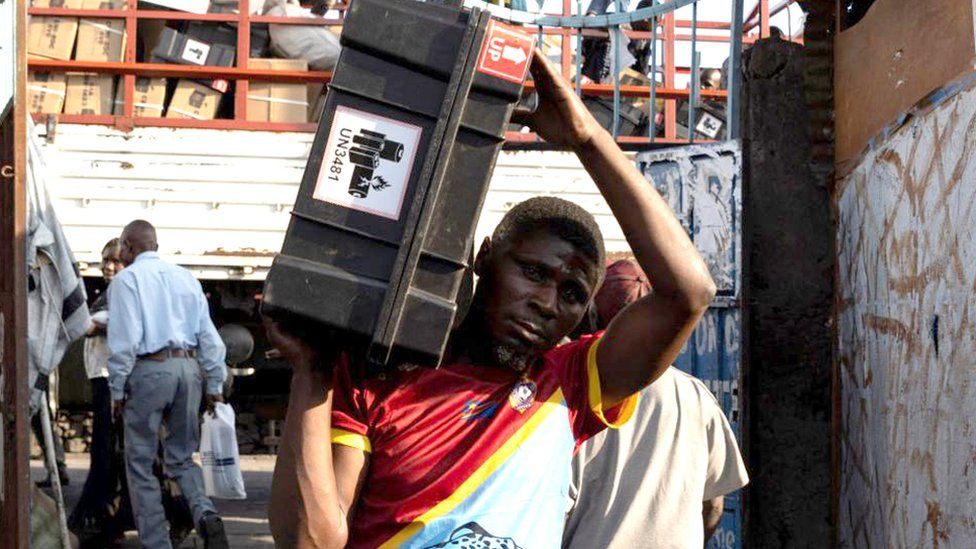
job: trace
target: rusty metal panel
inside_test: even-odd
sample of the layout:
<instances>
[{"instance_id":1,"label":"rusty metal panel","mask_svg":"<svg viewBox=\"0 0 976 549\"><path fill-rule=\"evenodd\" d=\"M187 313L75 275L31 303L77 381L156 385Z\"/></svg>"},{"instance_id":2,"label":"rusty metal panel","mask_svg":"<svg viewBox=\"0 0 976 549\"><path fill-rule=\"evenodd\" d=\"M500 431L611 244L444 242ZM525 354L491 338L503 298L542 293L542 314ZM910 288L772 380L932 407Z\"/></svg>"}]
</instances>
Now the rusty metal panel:
<instances>
[{"instance_id":1,"label":"rusty metal panel","mask_svg":"<svg viewBox=\"0 0 976 549\"><path fill-rule=\"evenodd\" d=\"M683 147L637 155L638 164L669 204L691 236L707 264L721 296L727 298L737 298L740 290L739 277L741 258L741 191L739 183L741 168L741 157L737 143L730 142L714 145L702 145Z\"/></svg>"},{"instance_id":2,"label":"rusty metal panel","mask_svg":"<svg viewBox=\"0 0 976 549\"><path fill-rule=\"evenodd\" d=\"M737 141L716 144L691 146L637 154L636 161L641 170L653 183L683 224L706 262L719 290L717 298L695 330L687 345L675 362L675 366L701 379L717 398L741 442L739 394L741 375L741 318L739 297L741 284L741 153ZM706 547L714 549L736 549L742 547L742 493L735 492L726 497L722 521Z\"/></svg>"},{"instance_id":3,"label":"rusty metal panel","mask_svg":"<svg viewBox=\"0 0 976 549\"><path fill-rule=\"evenodd\" d=\"M835 205L838 213L837 344L841 407L838 529L841 547L976 547L976 348L976 89L971 87L913 115L911 122L880 141L838 186Z\"/></svg>"}]
</instances>

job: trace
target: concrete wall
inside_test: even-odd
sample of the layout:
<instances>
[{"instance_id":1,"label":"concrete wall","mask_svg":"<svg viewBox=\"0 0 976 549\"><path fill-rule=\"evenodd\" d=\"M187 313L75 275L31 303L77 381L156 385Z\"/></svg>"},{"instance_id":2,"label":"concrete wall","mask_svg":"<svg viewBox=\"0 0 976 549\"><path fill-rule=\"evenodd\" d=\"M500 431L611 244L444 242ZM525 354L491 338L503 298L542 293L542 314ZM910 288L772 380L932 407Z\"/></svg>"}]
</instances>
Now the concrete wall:
<instances>
[{"instance_id":1,"label":"concrete wall","mask_svg":"<svg viewBox=\"0 0 976 549\"><path fill-rule=\"evenodd\" d=\"M833 160L830 141L830 50L822 35L807 48L777 39L760 41L744 54L743 177L743 236L745 317L744 326L746 440L752 483L746 494L746 547L828 547L831 542L831 500L830 447L831 302L833 259L829 185ZM827 18L810 18L807 25L819 23Z\"/></svg>"},{"instance_id":2,"label":"concrete wall","mask_svg":"<svg viewBox=\"0 0 976 549\"><path fill-rule=\"evenodd\" d=\"M871 150L839 185L835 199L839 218L836 244L838 257L837 306L839 375L842 397L839 540L844 547L976 547L976 91L970 88L921 113Z\"/></svg>"}]
</instances>

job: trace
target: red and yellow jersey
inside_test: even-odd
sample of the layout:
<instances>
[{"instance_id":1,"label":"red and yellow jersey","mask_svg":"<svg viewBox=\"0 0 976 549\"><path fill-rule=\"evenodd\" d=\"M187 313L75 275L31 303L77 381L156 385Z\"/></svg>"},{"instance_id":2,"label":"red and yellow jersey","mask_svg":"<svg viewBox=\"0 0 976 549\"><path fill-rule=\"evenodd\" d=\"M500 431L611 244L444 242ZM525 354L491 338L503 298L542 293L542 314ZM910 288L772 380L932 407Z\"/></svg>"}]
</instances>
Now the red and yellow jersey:
<instances>
[{"instance_id":1,"label":"red and yellow jersey","mask_svg":"<svg viewBox=\"0 0 976 549\"><path fill-rule=\"evenodd\" d=\"M549 351L540 365L530 371L528 383L511 370L466 364L448 364L438 369L401 367L357 383L346 367L337 368L334 403L332 441L339 444L360 448L369 453L369 467L353 519L348 547L395 547L430 548L467 546L517 548L558 547L561 541L572 456L580 442L609 426L615 427L627 421L635 408L636 395L610 410L603 411L595 358L600 336L589 336Z\"/></svg>"}]
</instances>

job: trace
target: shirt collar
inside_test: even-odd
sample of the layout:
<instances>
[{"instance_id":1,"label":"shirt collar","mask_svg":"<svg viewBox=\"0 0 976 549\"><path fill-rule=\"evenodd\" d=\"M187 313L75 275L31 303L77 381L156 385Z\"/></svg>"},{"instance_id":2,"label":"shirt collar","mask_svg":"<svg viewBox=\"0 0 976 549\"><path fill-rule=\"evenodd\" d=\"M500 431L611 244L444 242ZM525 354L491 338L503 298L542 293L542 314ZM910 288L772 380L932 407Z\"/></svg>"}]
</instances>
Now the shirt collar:
<instances>
[{"instance_id":1,"label":"shirt collar","mask_svg":"<svg viewBox=\"0 0 976 549\"><path fill-rule=\"evenodd\" d=\"M137 256L133 262L134 263L144 259L159 259L159 254L155 251L146 251L141 253Z\"/></svg>"}]
</instances>

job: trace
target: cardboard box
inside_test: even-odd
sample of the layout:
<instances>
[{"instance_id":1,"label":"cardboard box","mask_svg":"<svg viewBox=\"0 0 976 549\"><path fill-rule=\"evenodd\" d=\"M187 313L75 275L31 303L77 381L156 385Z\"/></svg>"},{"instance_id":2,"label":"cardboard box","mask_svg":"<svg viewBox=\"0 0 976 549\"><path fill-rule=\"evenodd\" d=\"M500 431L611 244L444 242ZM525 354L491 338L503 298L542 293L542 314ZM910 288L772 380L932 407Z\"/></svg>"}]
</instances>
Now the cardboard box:
<instances>
[{"instance_id":1,"label":"cardboard box","mask_svg":"<svg viewBox=\"0 0 976 549\"><path fill-rule=\"evenodd\" d=\"M115 77L111 75L102 75L94 73L67 74L67 90L64 108L65 114L106 115L112 114L112 108L114 93Z\"/></svg>"},{"instance_id":2,"label":"cardboard box","mask_svg":"<svg viewBox=\"0 0 976 549\"><path fill-rule=\"evenodd\" d=\"M619 77L620 84L624 85L649 86L650 80L647 76L631 68L627 68L620 72Z\"/></svg>"},{"instance_id":3,"label":"cardboard box","mask_svg":"<svg viewBox=\"0 0 976 549\"><path fill-rule=\"evenodd\" d=\"M325 91L325 85L320 83L311 83L307 85L307 96L309 105L308 114L308 121L316 124L319 120L324 107L326 94Z\"/></svg>"},{"instance_id":4,"label":"cardboard box","mask_svg":"<svg viewBox=\"0 0 976 549\"><path fill-rule=\"evenodd\" d=\"M125 21L121 19L95 19L81 18L79 22L75 55L74 59L83 61L120 62L124 60L125 42Z\"/></svg>"},{"instance_id":5,"label":"cardboard box","mask_svg":"<svg viewBox=\"0 0 976 549\"><path fill-rule=\"evenodd\" d=\"M74 17L63 17L31 16L28 26L27 54L29 58L63 60L70 60L73 49L78 28L78 19Z\"/></svg>"},{"instance_id":6,"label":"cardboard box","mask_svg":"<svg viewBox=\"0 0 976 549\"><path fill-rule=\"evenodd\" d=\"M79 21L74 17L29 16L28 29L28 43L27 50L28 58L69 60L73 49ZM52 8L82 9L84 0L35 0L31 3L32 7Z\"/></svg>"},{"instance_id":7,"label":"cardboard box","mask_svg":"<svg viewBox=\"0 0 976 549\"><path fill-rule=\"evenodd\" d=\"M166 118L184 118L202 120L209 120L214 118L221 99L223 95L210 87L185 79L179 81L166 113Z\"/></svg>"},{"instance_id":8,"label":"cardboard box","mask_svg":"<svg viewBox=\"0 0 976 549\"><path fill-rule=\"evenodd\" d=\"M125 19L96 18L98 19L80 18L77 36L76 49L74 59L79 60L109 62L120 62L124 60L125 40ZM125 8L125 0L81 0L83 10L121 10Z\"/></svg>"},{"instance_id":9,"label":"cardboard box","mask_svg":"<svg viewBox=\"0 0 976 549\"><path fill-rule=\"evenodd\" d=\"M57 114L61 112L65 100L66 86L66 78L64 74L42 73L31 72L28 76L27 88L28 100L28 108L31 113Z\"/></svg>"},{"instance_id":10,"label":"cardboard box","mask_svg":"<svg viewBox=\"0 0 976 549\"><path fill-rule=\"evenodd\" d=\"M208 13L210 5L210 0L146 0L147 3L172 9L178 11L200 14L204 14Z\"/></svg>"},{"instance_id":11,"label":"cardboard box","mask_svg":"<svg viewBox=\"0 0 976 549\"><path fill-rule=\"evenodd\" d=\"M136 35L139 42L137 51L141 45L142 57L137 59L137 61L144 61L148 62L151 57L153 51L156 47L162 34L167 22L162 20L141 19L137 21L137 31Z\"/></svg>"},{"instance_id":12,"label":"cardboard box","mask_svg":"<svg viewBox=\"0 0 976 549\"><path fill-rule=\"evenodd\" d=\"M251 81L249 84L246 120L251 121L258 121L304 123L308 121L308 85L300 83L280 83ZM306 60L278 59L249 59L248 67L253 69L291 71L308 71L308 66Z\"/></svg>"},{"instance_id":13,"label":"cardboard box","mask_svg":"<svg viewBox=\"0 0 976 549\"><path fill-rule=\"evenodd\" d=\"M84 0L34 0L30 3L31 7L44 8L55 8L78 9L84 9Z\"/></svg>"},{"instance_id":14,"label":"cardboard box","mask_svg":"<svg viewBox=\"0 0 976 549\"><path fill-rule=\"evenodd\" d=\"M101 10L123 10L126 6L126 0L80 0L82 4L82 9ZM75 2L79 0L71 0Z\"/></svg>"},{"instance_id":15,"label":"cardboard box","mask_svg":"<svg viewBox=\"0 0 976 549\"><path fill-rule=\"evenodd\" d=\"M165 105L166 82L164 78L137 77L134 85L133 108L132 117L163 117ZM124 87L120 81L116 93L114 114L120 116L124 115Z\"/></svg>"}]
</instances>

